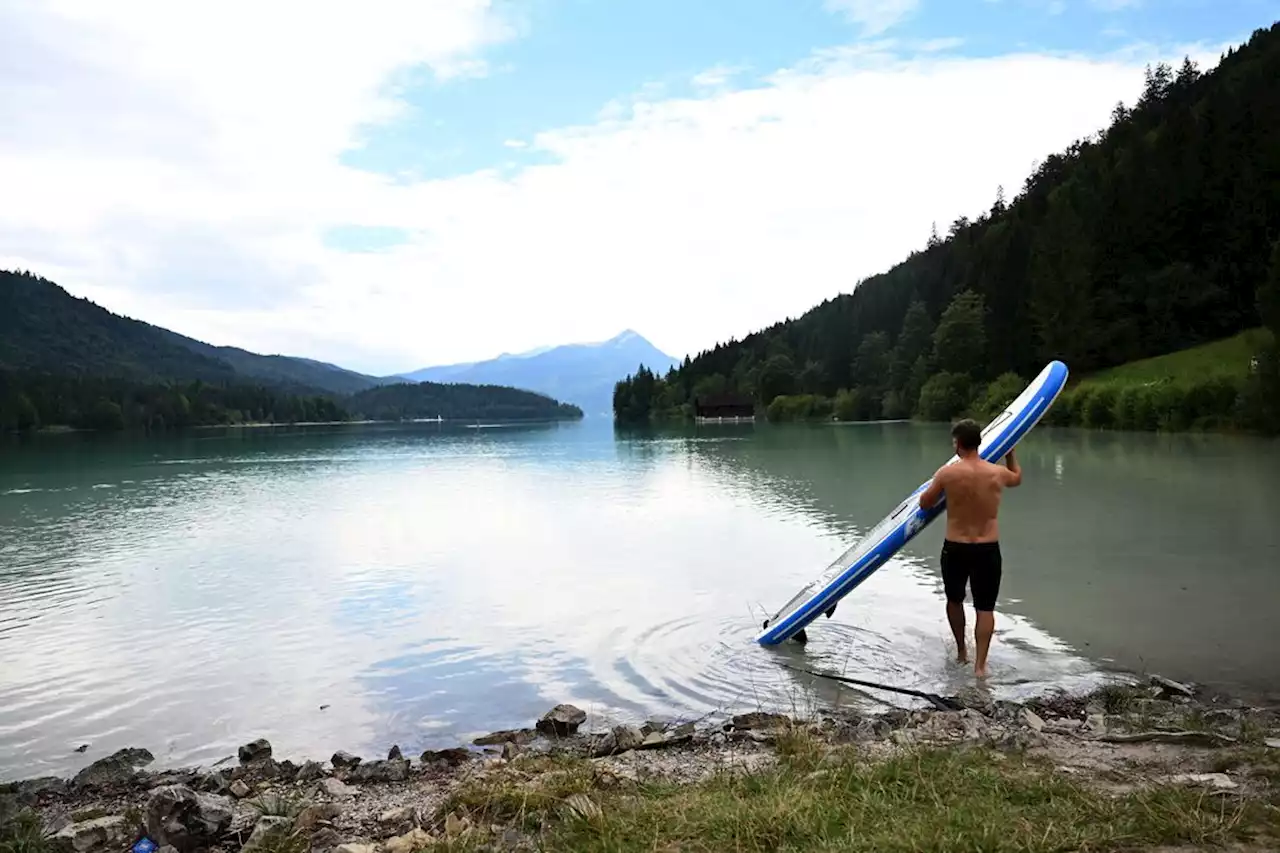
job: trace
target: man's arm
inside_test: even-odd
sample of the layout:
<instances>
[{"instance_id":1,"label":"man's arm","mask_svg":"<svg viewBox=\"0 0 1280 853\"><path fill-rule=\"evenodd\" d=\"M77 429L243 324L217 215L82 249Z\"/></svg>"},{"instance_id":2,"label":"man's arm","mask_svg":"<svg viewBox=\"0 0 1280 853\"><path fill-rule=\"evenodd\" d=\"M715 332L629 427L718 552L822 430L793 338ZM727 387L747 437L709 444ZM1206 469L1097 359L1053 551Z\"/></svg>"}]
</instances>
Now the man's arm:
<instances>
[{"instance_id":1,"label":"man's arm","mask_svg":"<svg viewBox=\"0 0 1280 853\"><path fill-rule=\"evenodd\" d=\"M944 491L943 475L947 466L944 465L936 471L928 487L921 493L918 501L920 507L927 510L933 508L942 496Z\"/></svg>"},{"instance_id":2,"label":"man's arm","mask_svg":"<svg viewBox=\"0 0 1280 853\"><path fill-rule=\"evenodd\" d=\"M1005 475L1004 482L1007 487L1016 487L1020 485L1022 481L1022 472L1019 464L1016 459L1011 449L1005 458L1005 465L1009 473Z\"/></svg>"}]
</instances>

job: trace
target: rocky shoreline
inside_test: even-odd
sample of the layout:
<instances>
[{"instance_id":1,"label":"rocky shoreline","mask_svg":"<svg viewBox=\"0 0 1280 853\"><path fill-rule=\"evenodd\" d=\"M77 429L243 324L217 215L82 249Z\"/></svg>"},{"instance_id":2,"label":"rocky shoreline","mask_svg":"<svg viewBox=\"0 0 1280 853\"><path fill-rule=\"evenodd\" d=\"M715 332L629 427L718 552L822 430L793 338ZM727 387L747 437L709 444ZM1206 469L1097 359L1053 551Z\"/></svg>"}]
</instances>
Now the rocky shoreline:
<instances>
[{"instance_id":1,"label":"rocky shoreline","mask_svg":"<svg viewBox=\"0 0 1280 853\"><path fill-rule=\"evenodd\" d=\"M738 715L719 723L622 725L598 733L581 730L587 714L571 705L556 705L530 728L489 734L468 745L423 753L413 761L392 745L386 757L369 759L338 751L327 762L279 760L265 739L243 745L233 766L148 772L154 757L145 748L126 749L91 764L71 779L44 778L0 785L0 853L101 853L131 850L135 853L308 853L407 853L443 845L445 849L535 849L551 818L545 810L534 824L487 807L493 799L543 789L559 774L577 774L587 781L557 802L554 814L588 820L601 819L601 802L613 793L656 782L669 786L695 786L712 779L766 773L802 752L814 756L810 781L850 749L866 764L922 749L979 749L995 754L1029 756L1043 762L1047 771L1115 796L1152 786L1192 788L1225 802L1258 804L1280 815L1280 710L1197 696L1195 688L1153 676L1148 683L1113 685L1086 696L1054 695L1023 704L1000 701L958 710L893 710L877 715L842 714L803 720L764 711Z\"/></svg>"}]
</instances>

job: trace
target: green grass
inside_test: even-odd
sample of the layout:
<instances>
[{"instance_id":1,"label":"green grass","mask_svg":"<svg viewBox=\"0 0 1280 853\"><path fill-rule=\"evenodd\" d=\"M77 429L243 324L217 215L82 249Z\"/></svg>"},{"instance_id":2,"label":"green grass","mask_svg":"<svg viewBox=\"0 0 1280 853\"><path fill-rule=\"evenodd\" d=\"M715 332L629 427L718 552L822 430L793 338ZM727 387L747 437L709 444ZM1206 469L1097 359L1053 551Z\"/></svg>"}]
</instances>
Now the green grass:
<instances>
[{"instance_id":1,"label":"green grass","mask_svg":"<svg viewBox=\"0 0 1280 853\"><path fill-rule=\"evenodd\" d=\"M550 781L516 773L502 774L464 787L445 804L440 815L465 813L475 826L514 824L537 838L537 849L575 851L849 851L1099 851L1182 844L1211 845L1274 839L1280 828L1275 808L1263 803L1229 801L1182 787L1160 787L1116 795L1095 791L1038 761L976 749L928 749L873 763L849 748L834 754L802 744L802 735L791 734L779 766L751 774L724 774L694 785L640 782L600 787L599 768L586 761L561 762ZM586 810L569 805L588 797L594 806Z\"/></svg>"},{"instance_id":2,"label":"green grass","mask_svg":"<svg viewBox=\"0 0 1280 853\"><path fill-rule=\"evenodd\" d=\"M1154 357L1131 362L1081 377L1078 384L1106 384L1131 385L1170 380L1176 383L1187 383L1220 378L1242 380L1248 375L1251 358L1265 347L1270 338L1270 332L1262 328L1255 328L1225 339Z\"/></svg>"}]
</instances>

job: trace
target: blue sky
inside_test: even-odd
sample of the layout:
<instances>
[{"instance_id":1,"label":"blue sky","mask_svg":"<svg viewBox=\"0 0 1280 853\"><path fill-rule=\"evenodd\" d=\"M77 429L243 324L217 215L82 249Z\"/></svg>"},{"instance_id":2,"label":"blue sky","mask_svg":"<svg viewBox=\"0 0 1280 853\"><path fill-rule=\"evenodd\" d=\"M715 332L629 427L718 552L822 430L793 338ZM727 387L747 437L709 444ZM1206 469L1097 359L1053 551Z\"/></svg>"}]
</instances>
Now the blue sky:
<instances>
[{"instance_id":1,"label":"blue sky","mask_svg":"<svg viewBox=\"0 0 1280 853\"><path fill-rule=\"evenodd\" d=\"M892 0L848 5L883 9L883 23L869 27L855 21L839 4L813 0L649 0L639 4L596 0L538 0L520 9L526 36L493 49L485 56L492 69L485 77L439 83L424 74L403 86L411 114L394 124L365 131L359 148L343 155L343 162L361 169L416 178L448 178L488 168L511 170L548 158L526 146L539 131L592 122L607 104L642 91L691 98L706 93L693 80L709 69L728 69L727 81L738 86L761 85L761 77L800 61L813 51L842 46L865 34L927 49L932 44L960 56L994 56L1013 51L1107 54L1141 41L1168 44L1227 41L1251 30L1279 6L1259 0L924 0L914 4Z\"/></svg>"},{"instance_id":2,"label":"blue sky","mask_svg":"<svg viewBox=\"0 0 1280 853\"><path fill-rule=\"evenodd\" d=\"M1012 196L1038 159L1104 127L1116 100L1134 102L1146 63L1192 55L1207 69L1225 49L1280 18L1280 0L493 0L380 0L362 5L232 0L212 7L144 0L67 0L55 5L0 0L0 181L9 202L0 209L0 266L34 270L109 308L213 343L314 357L382 375L573 341L603 340L631 327L677 358L803 312L922 247L931 227L988 209L999 185Z\"/></svg>"}]
</instances>

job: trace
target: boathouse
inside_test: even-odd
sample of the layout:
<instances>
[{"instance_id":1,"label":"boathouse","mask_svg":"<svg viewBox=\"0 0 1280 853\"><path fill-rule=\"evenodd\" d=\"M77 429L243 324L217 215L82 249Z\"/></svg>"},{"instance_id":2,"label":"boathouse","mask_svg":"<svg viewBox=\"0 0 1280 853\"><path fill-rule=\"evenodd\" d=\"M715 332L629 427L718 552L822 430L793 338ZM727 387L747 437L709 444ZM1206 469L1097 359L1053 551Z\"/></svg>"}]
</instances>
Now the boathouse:
<instances>
[{"instance_id":1,"label":"boathouse","mask_svg":"<svg viewBox=\"0 0 1280 853\"><path fill-rule=\"evenodd\" d=\"M720 394L698 397L694 398L695 417L699 420L754 420L754 403L750 397L732 394Z\"/></svg>"}]
</instances>

